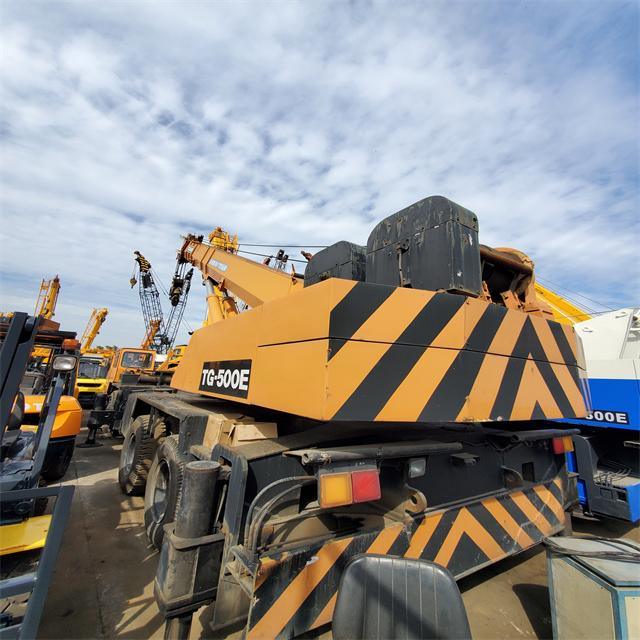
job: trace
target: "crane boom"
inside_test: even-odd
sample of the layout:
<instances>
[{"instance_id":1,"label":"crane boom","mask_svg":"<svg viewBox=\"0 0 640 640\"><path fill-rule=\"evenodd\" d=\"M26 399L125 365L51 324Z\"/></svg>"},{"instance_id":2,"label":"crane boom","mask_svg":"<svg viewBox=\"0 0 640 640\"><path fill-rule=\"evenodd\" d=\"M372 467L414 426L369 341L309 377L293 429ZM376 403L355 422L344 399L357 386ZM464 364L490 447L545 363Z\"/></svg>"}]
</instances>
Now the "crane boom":
<instances>
[{"instance_id":1,"label":"crane boom","mask_svg":"<svg viewBox=\"0 0 640 640\"><path fill-rule=\"evenodd\" d=\"M221 229L216 229L209 237L209 243L205 242L202 236L188 235L178 253L178 260L192 265L199 269L205 279L209 278L219 287L230 292L245 302L252 308L272 300L283 297L303 289L303 280L298 277L242 257L237 254L237 242L221 242L218 235Z\"/></svg>"},{"instance_id":2,"label":"crane boom","mask_svg":"<svg viewBox=\"0 0 640 640\"><path fill-rule=\"evenodd\" d=\"M82 336L81 343L81 352L84 353L91 349L93 342L100 331L102 325L105 321L108 314L108 308L94 308L87 325Z\"/></svg>"},{"instance_id":3,"label":"crane boom","mask_svg":"<svg viewBox=\"0 0 640 640\"><path fill-rule=\"evenodd\" d=\"M55 314L55 310L60 289L60 280L57 274L53 279L48 281L43 279L41 283L35 310L35 315L44 317L46 319L51 319Z\"/></svg>"},{"instance_id":4,"label":"crane boom","mask_svg":"<svg viewBox=\"0 0 640 640\"><path fill-rule=\"evenodd\" d=\"M552 309L554 320L561 323L571 325L584 321L592 319L592 316L584 310L557 293L547 288L536 282L535 289L537 296L547 303Z\"/></svg>"},{"instance_id":5,"label":"crane boom","mask_svg":"<svg viewBox=\"0 0 640 640\"><path fill-rule=\"evenodd\" d=\"M180 323L184 314L192 277L193 269L187 271L184 263L178 263L171 284L169 294L171 309L168 319L165 321L159 292L155 282L150 262L139 252L135 251L138 274L138 279L134 275L130 281L132 287L139 283L139 295L145 326L145 338L141 348L150 348L163 355L170 351L176 338Z\"/></svg>"},{"instance_id":6,"label":"crane boom","mask_svg":"<svg viewBox=\"0 0 640 640\"><path fill-rule=\"evenodd\" d=\"M160 321L156 319L151 319L144 338L140 346L140 349L149 349L155 347L154 342L158 333L160 326Z\"/></svg>"}]
</instances>

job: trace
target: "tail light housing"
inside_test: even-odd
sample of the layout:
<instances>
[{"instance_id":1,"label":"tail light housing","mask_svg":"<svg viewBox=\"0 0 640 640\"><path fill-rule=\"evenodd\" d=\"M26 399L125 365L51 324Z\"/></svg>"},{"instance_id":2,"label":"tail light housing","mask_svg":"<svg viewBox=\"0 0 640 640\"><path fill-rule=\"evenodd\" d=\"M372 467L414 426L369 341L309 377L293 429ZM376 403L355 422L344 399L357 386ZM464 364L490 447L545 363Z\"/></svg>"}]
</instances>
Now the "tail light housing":
<instances>
[{"instance_id":1,"label":"tail light housing","mask_svg":"<svg viewBox=\"0 0 640 640\"><path fill-rule=\"evenodd\" d=\"M330 508L358 503L374 501L381 498L381 491L378 467L372 467L334 472L321 472L318 476L318 495L321 508Z\"/></svg>"},{"instance_id":2,"label":"tail light housing","mask_svg":"<svg viewBox=\"0 0 640 640\"><path fill-rule=\"evenodd\" d=\"M568 435L567 436L555 437L552 440L552 446L554 454L563 454L574 450L574 448L572 436Z\"/></svg>"}]
</instances>

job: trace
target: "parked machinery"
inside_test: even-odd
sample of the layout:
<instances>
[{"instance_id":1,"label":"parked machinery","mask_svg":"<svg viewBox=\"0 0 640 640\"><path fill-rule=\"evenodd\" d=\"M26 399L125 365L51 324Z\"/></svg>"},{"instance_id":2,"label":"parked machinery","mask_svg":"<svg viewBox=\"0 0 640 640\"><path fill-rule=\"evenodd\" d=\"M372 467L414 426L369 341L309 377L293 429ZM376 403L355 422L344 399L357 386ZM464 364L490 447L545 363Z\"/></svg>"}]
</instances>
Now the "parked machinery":
<instances>
[{"instance_id":1,"label":"parked machinery","mask_svg":"<svg viewBox=\"0 0 640 640\"><path fill-rule=\"evenodd\" d=\"M168 294L171 310L167 319L165 320L159 293L154 277L151 264L140 252L136 251L134 274L130 280L131 288L137 283L142 311L145 324L145 337L141 348L154 350L161 354L165 354L173 347L186 305L190 288L193 269L187 269L185 263L179 263L176 267Z\"/></svg>"},{"instance_id":2,"label":"parked machinery","mask_svg":"<svg viewBox=\"0 0 640 640\"><path fill-rule=\"evenodd\" d=\"M93 348L93 343L106 319L108 314L108 308L94 308L81 339L81 355L75 389L75 395L83 408L94 408L96 397L107 392L108 384L106 373L110 365L111 350Z\"/></svg>"},{"instance_id":3,"label":"parked machinery","mask_svg":"<svg viewBox=\"0 0 640 640\"><path fill-rule=\"evenodd\" d=\"M56 357L61 355L73 357L74 368L65 374L63 394L58 403L55 420L50 436L41 474L45 480L51 482L61 479L65 474L71 461L77 436L81 428L82 410L74 394L80 344L76 339L75 332L61 331L59 323L41 317L28 364L21 381L20 388L24 395L25 405L21 429L35 431L40 421L46 397L56 376L53 365ZM10 322L0 321L0 342L4 342L10 327Z\"/></svg>"},{"instance_id":4,"label":"parked machinery","mask_svg":"<svg viewBox=\"0 0 640 640\"><path fill-rule=\"evenodd\" d=\"M48 320L52 318L55 314L55 310L59 294L61 288L59 276L57 275L52 279L47 281L43 279L41 283L35 309L35 315L40 316Z\"/></svg>"},{"instance_id":5,"label":"parked machinery","mask_svg":"<svg viewBox=\"0 0 640 640\"><path fill-rule=\"evenodd\" d=\"M593 409L583 418L571 418L564 421L580 428L580 433L573 436L575 450L567 453L569 469L579 474L578 489L581 507L585 513L599 517L611 517L637 523L640 519L640 308L628 308L592 315L566 297L536 283L536 293L550 305L557 320L572 325L580 338L585 353L588 387Z\"/></svg>"},{"instance_id":6,"label":"parked machinery","mask_svg":"<svg viewBox=\"0 0 640 640\"><path fill-rule=\"evenodd\" d=\"M25 398L19 389L30 359L35 339L46 320L17 312L11 314L8 325L3 331L0 353L0 508L0 635L4 638L35 639L61 542L74 490L74 486L39 487L41 474L45 470L50 450L50 437L55 434L61 401L76 367L76 356L68 353L51 356L52 377L36 424L31 428L25 428L26 409ZM56 501L49 513L44 514L49 497Z\"/></svg>"},{"instance_id":7,"label":"parked machinery","mask_svg":"<svg viewBox=\"0 0 640 640\"><path fill-rule=\"evenodd\" d=\"M383 220L373 229L366 247L340 242L312 256L303 277L240 258L234 245L215 236L186 236L178 259L199 268L210 289L209 324L195 331L170 383L175 393L142 392L130 395L122 417L123 445L119 475L125 493L145 493L145 522L151 542L162 547L155 588L156 599L169 624L168 633L184 633L194 610L215 599L212 627L217 630L243 620L248 637L290 637L331 622L341 570L354 555L364 553L432 559L460 577L535 544L564 527L565 513L576 501L575 477L567 474L564 452L572 447L571 432L548 420L587 414L582 392L584 366L573 328L553 321L551 309L536 297L532 261L519 251L479 246L476 215L438 195L419 202ZM235 300L242 300L250 308L239 314Z\"/></svg>"},{"instance_id":8,"label":"parked machinery","mask_svg":"<svg viewBox=\"0 0 640 640\"><path fill-rule=\"evenodd\" d=\"M625 308L605 313L575 325L576 334L581 338L585 353L592 410L584 417L574 417L564 421L580 428L580 433L573 436L576 451L569 456L570 469L579 473L578 490L583 510L592 515L617 518L636 523L640 521L640 308Z\"/></svg>"}]
</instances>

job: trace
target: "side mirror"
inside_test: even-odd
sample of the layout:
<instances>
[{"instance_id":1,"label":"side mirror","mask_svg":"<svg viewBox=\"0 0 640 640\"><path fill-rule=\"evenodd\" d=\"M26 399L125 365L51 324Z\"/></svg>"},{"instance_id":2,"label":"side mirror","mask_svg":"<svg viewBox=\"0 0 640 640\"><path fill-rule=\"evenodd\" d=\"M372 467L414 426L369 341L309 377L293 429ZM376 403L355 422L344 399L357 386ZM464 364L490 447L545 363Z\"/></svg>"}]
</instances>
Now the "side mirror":
<instances>
[{"instance_id":1,"label":"side mirror","mask_svg":"<svg viewBox=\"0 0 640 640\"><path fill-rule=\"evenodd\" d=\"M25 405L25 397L22 391L19 391L16 396L11 414L10 414L7 426L7 430L11 431L20 429L24 419Z\"/></svg>"},{"instance_id":2,"label":"side mirror","mask_svg":"<svg viewBox=\"0 0 640 640\"><path fill-rule=\"evenodd\" d=\"M427 561L380 555L361 555L355 557L346 567L341 579L333 618L332 635L335 640L376 640L400 638L407 640L438 639L471 640L471 635L467 617L461 595L454 578L444 567Z\"/></svg>"}]
</instances>

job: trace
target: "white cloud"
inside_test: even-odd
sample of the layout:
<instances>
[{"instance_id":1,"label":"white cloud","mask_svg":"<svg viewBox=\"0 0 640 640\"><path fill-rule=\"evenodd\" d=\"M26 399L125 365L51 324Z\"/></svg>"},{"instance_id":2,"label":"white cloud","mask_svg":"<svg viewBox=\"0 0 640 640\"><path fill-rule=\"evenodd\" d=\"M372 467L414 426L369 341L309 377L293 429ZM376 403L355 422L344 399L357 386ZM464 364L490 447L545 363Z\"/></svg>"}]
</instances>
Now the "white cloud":
<instances>
[{"instance_id":1,"label":"white cloud","mask_svg":"<svg viewBox=\"0 0 640 640\"><path fill-rule=\"evenodd\" d=\"M344 238L363 243L377 220L429 194L442 193L479 215L482 243L518 247L533 256L541 275L613 306L638 304L638 166L637 5L616 2L584 10L585 4L424 3L380 4L300 3L75 3L55 4L4 2L1 32L0 183L2 310L18 304L31 308L40 278L60 273L64 285L57 317L80 331L93 305L113 309L101 336L106 342L135 342L143 332L135 292L128 289L134 248L145 253L168 282L181 234L223 225L246 242L330 243ZM204 293L194 284L187 316L194 326L204 310Z\"/></svg>"}]
</instances>

